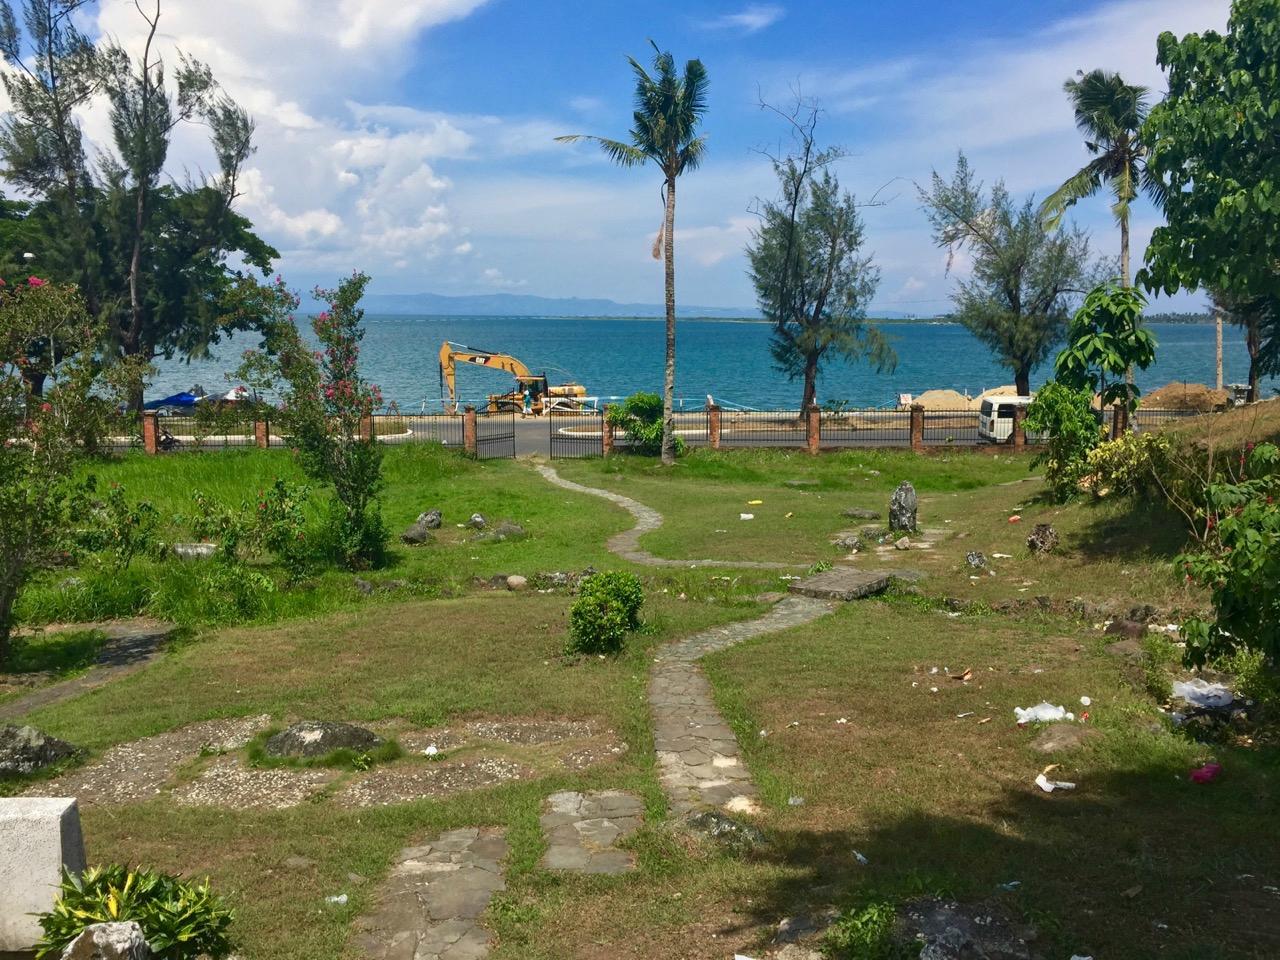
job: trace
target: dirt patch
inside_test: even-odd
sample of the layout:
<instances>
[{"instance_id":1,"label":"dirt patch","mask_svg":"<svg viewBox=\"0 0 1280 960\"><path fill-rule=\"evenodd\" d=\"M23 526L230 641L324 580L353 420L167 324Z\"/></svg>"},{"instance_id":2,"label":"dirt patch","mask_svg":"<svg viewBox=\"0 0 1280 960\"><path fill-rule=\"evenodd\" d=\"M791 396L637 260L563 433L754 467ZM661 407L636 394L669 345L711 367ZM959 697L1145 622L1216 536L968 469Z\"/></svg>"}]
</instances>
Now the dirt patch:
<instances>
[{"instance_id":1,"label":"dirt patch","mask_svg":"<svg viewBox=\"0 0 1280 960\"><path fill-rule=\"evenodd\" d=\"M573 749L561 755L560 760L568 770L576 772L584 770L596 765L614 760L626 753L628 748L627 744L612 737L608 737L583 747Z\"/></svg>"},{"instance_id":2,"label":"dirt patch","mask_svg":"<svg viewBox=\"0 0 1280 960\"><path fill-rule=\"evenodd\" d=\"M246 766L239 757L223 756L214 760L197 779L176 789L173 794L175 801L183 806L207 806L240 809L275 810L296 806L316 794L339 776L338 771L313 768L258 768Z\"/></svg>"},{"instance_id":3,"label":"dirt patch","mask_svg":"<svg viewBox=\"0 0 1280 960\"><path fill-rule=\"evenodd\" d=\"M110 748L95 762L54 779L33 784L25 793L46 796L74 796L83 804L121 804L145 801L158 796L180 767L205 752L220 752L242 748L259 732L270 725L271 717L265 715L256 717L210 720Z\"/></svg>"},{"instance_id":4,"label":"dirt patch","mask_svg":"<svg viewBox=\"0 0 1280 960\"><path fill-rule=\"evenodd\" d=\"M370 807L412 802L423 799L433 799L465 792L489 788L505 783L534 778L537 774L533 769L503 757L478 757L465 760L424 765L387 767L371 771L348 783L336 795L337 803L347 807Z\"/></svg>"}]
</instances>

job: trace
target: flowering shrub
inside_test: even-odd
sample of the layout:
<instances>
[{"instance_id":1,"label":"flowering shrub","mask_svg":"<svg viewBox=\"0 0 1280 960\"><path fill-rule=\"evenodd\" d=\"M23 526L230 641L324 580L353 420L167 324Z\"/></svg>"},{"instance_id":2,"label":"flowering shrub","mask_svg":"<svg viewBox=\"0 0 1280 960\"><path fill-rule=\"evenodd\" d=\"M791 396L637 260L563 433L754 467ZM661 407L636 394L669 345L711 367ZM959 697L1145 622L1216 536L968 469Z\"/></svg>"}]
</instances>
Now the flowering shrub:
<instances>
[{"instance_id":1,"label":"flowering shrub","mask_svg":"<svg viewBox=\"0 0 1280 960\"><path fill-rule=\"evenodd\" d=\"M283 427L307 476L332 488L334 494L326 516L325 544L339 562L351 569L362 569L383 562L388 536L380 508L382 452L365 420L383 403L379 389L361 378L358 365L363 313L358 304L370 278L357 272L333 290L316 289L315 294L329 306L313 320L313 329L322 349L313 353L302 340L291 314L299 303L278 277L272 286L262 288L263 296L270 301L262 351L247 354L237 376L266 391L281 384L284 398L272 418Z\"/></svg>"},{"instance_id":2,"label":"flowering shrub","mask_svg":"<svg viewBox=\"0 0 1280 960\"><path fill-rule=\"evenodd\" d=\"M1274 444L1260 444L1240 456L1240 477L1210 484L1206 491L1208 514L1205 524L1209 533L1202 549L1177 558L1186 578L1210 589L1215 617L1212 623L1195 617L1182 624L1188 662L1197 665L1243 650L1258 651L1275 663L1280 657L1280 503L1280 450Z\"/></svg>"},{"instance_id":3,"label":"flowering shrub","mask_svg":"<svg viewBox=\"0 0 1280 960\"><path fill-rule=\"evenodd\" d=\"M110 412L127 393L126 367L116 367L105 377L95 361L94 348L102 332L102 324L89 316L77 289L32 278L22 284L0 285L0 666L7 660L14 603L33 572L64 559L75 547L75 532L82 527L87 505L84 488L75 478L76 467L86 454L98 446Z\"/></svg>"}]
</instances>

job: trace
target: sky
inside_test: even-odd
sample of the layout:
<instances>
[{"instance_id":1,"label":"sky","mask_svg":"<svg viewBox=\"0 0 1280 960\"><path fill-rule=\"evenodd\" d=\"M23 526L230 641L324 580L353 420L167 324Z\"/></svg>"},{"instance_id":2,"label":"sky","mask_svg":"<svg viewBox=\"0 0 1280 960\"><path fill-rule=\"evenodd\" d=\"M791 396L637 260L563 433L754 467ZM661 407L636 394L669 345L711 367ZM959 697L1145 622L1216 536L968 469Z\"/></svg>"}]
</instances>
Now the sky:
<instances>
[{"instance_id":1,"label":"sky","mask_svg":"<svg viewBox=\"0 0 1280 960\"><path fill-rule=\"evenodd\" d=\"M624 138L629 128L633 82L625 57L650 58L649 37L681 61L700 57L710 76L707 162L680 182L677 216L678 298L682 303L726 307L754 303L743 252L754 224L753 201L777 190L766 154L786 139L786 129L759 101L786 106L797 89L823 107L818 139L848 152L838 168L842 183L861 199L884 201L865 210L867 244L883 274L875 308L928 315L945 311L962 261L948 275L946 254L934 245L915 190L935 169L949 174L961 149L986 183L1002 178L1014 193L1043 196L1088 160L1061 85L1079 69L1106 68L1161 92L1165 83L1154 58L1157 35L1225 28L1230 0L842 0L590 2L555 0L163 0L159 44L172 64L177 49L208 63L228 93L249 109L257 123L257 151L245 170L239 208L282 253L280 270L293 287L308 289L359 268L373 275L372 292L462 294L508 292L654 303L662 300L662 267L649 254L662 212L657 168L619 169L589 145L559 145L557 134L590 133ZM131 0L100 0L86 26L139 49L145 27ZM1091 230L1098 254L1117 255L1119 238L1104 195L1077 205L1075 219ZM213 166L204 127L181 129L170 158L173 174ZM1134 211L1135 264L1159 216L1143 202ZM84 117L89 137L107 139L105 111ZM1181 295L1154 308L1196 308L1203 298Z\"/></svg>"}]
</instances>

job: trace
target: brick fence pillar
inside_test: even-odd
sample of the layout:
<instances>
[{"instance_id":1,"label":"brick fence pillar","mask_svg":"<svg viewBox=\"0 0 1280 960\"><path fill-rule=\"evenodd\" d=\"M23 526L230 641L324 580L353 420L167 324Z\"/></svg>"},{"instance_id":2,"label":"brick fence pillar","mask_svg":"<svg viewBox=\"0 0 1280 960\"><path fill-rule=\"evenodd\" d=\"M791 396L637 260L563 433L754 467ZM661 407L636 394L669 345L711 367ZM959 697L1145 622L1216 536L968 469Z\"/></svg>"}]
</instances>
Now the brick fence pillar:
<instances>
[{"instance_id":1,"label":"brick fence pillar","mask_svg":"<svg viewBox=\"0 0 1280 960\"><path fill-rule=\"evenodd\" d=\"M925 408L919 404L913 404L910 409L910 445L912 450L916 452L924 452L924 418Z\"/></svg>"},{"instance_id":2,"label":"brick fence pillar","mask_svg":"<svg viewBox=\"0 0 1280 960\"><path fill-rule=\"evenodd\" d=\"M608 457L614 452L614 444L615 438L613 425L609 419L609 414L612 409L612 405L605 405L601 421L602 437L602 455Z\"/></svg>"},{"instance_id":3,"label":"brick fence pillar","mask_svg":"<svg viewBox=\"0 0 1280 960\"><path fill-rule=\"evenodd\" d=\"M1122 436L1128 431L1129 425L1129 411L1126 404L1116 403L1113 408L1112 431L1112 439L1117 439Z\"/></svg>"},{"instance_id":4,"label":"brick fence pillar","mask_svg":"<svg viewBox=\"0 0 1280 960\"><path fill-rule=\"evenodd\" d=\"M806 421L806 447L809 455L817 455L820 449L821 433L821 410L817 405L812 405L805 411Z\"/></svg>"},{"instance_id":5,"label":"brick fence pillar","mask_svg":"<svg viewBox=\"0 0 1280 960\"><path fill-rule=\"evenodd\" d=\"M361 416L359 423L359 439L363 442L369 442L373 440L375 436L373 418L370 413L366 413Z\"/></svg>"},{"instance_id":6,"label":"brick fence pillar","mask_svg":"<svg viewBox=\"0 0 1280 960\"><path fill-rule=\"evenodd\" d=\"M1025 426L1026 408L1021 405L1015 405L1011 438L1012 445L1017 450L1023 450L1026 446L1026 437Z\"/></svg>"},{"instance_id":7,"label":"brick fence pillar","mask_svg":"<svg viewBox=\"0 0 1280 960\"><path fill-rule=\"evenodd\" d=\"M254 424L254 436L256 446L261 449L267 449L269 445L269 426L268 422L262 419L255 419Z\"/></svg>"},{"instance_id":8,"label":"brick fence pillar","mask_svg":"<svg viewBox=\"0 0 1280 960\"><path fill-rule=\"evenodd\" d=\"M158 454L158 429L157 414L153 411L143 411L141 421L143 449L146 454L153 455Z\"/></svg>"},{"instance_id":9,"label":"brick fence pillar","mask_svg":"<svg viewBox=\"0 0 1280 960\"><path fill-rule=\"evenodd\" d=\"M708 442L711 449L719 451L721 444L721 409L717 404L712 404L707 407L707 424Z\"/></svg>"},{"instance_id":10,"label":"brick fence pillar","mask_svg":"<svg viewBox=\"0 0 1280 960\"><path fill-rule=\"evenodd\" d=\"M463 445L465 454L472 457L478 456L478 441L476 408L472 405L468 405L464 408L463 417Z\"/></svg>"}]
</instances>

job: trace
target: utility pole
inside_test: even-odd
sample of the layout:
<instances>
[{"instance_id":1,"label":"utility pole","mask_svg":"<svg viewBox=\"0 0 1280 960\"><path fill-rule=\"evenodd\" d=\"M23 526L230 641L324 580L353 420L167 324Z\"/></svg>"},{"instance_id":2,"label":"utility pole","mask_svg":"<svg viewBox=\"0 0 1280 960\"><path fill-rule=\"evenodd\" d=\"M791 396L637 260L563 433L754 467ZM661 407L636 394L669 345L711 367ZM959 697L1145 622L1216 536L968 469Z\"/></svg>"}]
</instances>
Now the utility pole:
<instances>
[{"instance_id":1,"label":"utility pole","mask_svg":"<svg viewBox=\"0 0 1280 960\"><path fill-rule=\"evenodd\" d=\"M1215 311L1216 341L1216 388L1221 391L1224 385L1223 366L1223 311L1218 307Z\"/></svg>"}]
</instances>

